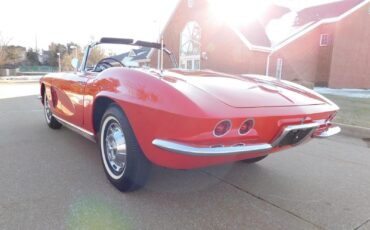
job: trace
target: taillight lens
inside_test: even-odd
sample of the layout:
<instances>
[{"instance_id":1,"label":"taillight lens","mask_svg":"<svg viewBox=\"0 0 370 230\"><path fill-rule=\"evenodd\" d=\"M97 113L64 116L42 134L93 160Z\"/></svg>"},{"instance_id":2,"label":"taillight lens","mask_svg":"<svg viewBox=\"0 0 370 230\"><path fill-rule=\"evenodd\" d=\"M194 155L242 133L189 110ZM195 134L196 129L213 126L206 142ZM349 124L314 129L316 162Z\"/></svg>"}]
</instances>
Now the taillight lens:
<instances>
[{"instance_id":1,"label":"taillight lens","mask_svg":"<svg viewBox=\"0 0 370 230\"><path fill-rule=\"evenodd\" d=\"M226 133L230 131L232 124L231 126L231 121L227 120L222 120L224 121L219 122L216 126L214 130L214 134L216 137L220 137L225 135Z\"/></svg>"},{"instance_id":2,"label":"taillight lens","mask_svg":"<svg viewBox=\"0 0 370 230\"><path fill-rule=\"evenodd\" d=\"M241 135L245 135L254 127L254 123L255 123L253 119L249 119L245 121L244 121L240 127L239 130L239 134Z\"/></svg>"}]
</instances>

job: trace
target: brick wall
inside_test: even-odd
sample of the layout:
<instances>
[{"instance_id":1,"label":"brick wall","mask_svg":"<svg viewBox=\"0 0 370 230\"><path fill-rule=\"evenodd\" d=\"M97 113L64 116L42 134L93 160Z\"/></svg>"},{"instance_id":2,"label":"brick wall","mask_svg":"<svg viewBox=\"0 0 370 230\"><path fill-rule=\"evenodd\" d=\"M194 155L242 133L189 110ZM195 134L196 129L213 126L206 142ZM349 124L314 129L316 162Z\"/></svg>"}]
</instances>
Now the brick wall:
<instances>
[{"instance_id":1,"label":"brick wall","mask_svg":"<svg viewBox=\"0 0 370 230\"><path fill-rule=\"evenodd\" d=\"M332 63L331 64L331 73L330 75L329 86L335 88L370 88L370 17L369 10L370 4L367 5L343 20L337 23L336 36L334 43Z\"/></svg>"},{"instance_id":2,"label":"brick wall","mask_svg":"<svg viewBox=\"0 0 370 230\"><path fill-rule=\"evenodd\" d=\"M270 71L270 75L275 76L277 59L282 57L283 61L283 69L282 78L285 80L301 80L311 82L315 82L318 64L319 48L319 40L320 34L318 30L314 30L306 34L285 46L272 55L271 60Z\"/></svg>"},{"instance_id":3,"label":"brick wall","mask_svg":"<svg viewBox=\"0 0 370 230\"><path fill-rule=\"evenodd\" d=\"M337 24L334 23L330 24L325 24L318 28L318 32L319 32L317 40L317 43L319 46L320 42L320 35L323 34L328 34L328 45L326 46L321 46L319 47L317 67L316 77L315 81L315 85L319 86L323 86L327 87L329 83L329 82L331 67L332 56L333 46L335 39L335 31L336 25Z\"/></svg>"}]
</instances>

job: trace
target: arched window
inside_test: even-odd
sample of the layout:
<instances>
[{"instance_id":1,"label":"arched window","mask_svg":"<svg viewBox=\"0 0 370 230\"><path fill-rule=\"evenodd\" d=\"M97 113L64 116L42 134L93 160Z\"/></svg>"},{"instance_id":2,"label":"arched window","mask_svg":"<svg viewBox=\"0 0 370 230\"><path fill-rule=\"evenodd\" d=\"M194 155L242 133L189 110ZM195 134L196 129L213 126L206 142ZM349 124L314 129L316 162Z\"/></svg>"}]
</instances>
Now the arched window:
<instances>
[{"instance_id":1,"label":"arched window","mask_svg":"<svg viewBox=\"0 0 370 230\"><path fill-rule=\"evenodd\" d=\"M201 29L198 23L193 21L187 23L184 29L181 34L180 39L180 53L179 58L180 68L184 69L193 70L200 70L201 52Z\"/></svg>"}]
</instances>

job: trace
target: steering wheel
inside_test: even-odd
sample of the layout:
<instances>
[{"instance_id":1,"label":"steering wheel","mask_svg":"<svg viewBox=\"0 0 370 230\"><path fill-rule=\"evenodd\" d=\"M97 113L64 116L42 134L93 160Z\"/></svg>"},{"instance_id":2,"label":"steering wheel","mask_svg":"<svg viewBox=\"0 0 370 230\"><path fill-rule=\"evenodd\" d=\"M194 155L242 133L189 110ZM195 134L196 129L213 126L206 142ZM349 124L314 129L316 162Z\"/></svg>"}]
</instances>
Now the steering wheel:
<instances>
[{"instance_id":1,"label":"steering wheel","mask_svg":"<svg viewBox=\"0 0 370 230\"><path fill-rule=\"evenodd\" d=\"M118 63L119 64L123 67L126 67L122 62L114 58L110 57L106 58L105 58L99 61L96 65L93 70L93 72L98 72L98 70L102 71L111 67L113 67L113 65L108 61L113 61Z\"/></svg>"}]
</instances>

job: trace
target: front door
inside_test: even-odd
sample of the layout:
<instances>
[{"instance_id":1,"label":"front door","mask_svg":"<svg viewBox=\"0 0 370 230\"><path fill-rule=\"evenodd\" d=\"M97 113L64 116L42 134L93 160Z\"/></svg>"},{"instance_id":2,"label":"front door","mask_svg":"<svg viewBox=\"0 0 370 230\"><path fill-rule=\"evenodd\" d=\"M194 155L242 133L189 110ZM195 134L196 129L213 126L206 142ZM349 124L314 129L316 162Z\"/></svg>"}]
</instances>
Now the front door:
<instances>
[{"instance_id":1,"label":"front door","mask_svg":"<svg viewBox=\"0 0 370 230\"><path fill-rule=\"evenodd\" d=\"M59 78L55 79L53 82L53 87L51 88L52 94L56 95L57 100L55 108L54 114L66 121L78 126L81 127L83 126L84 104L84 92L86 84L89 78L86 74L82 73L68 73Z\"/></svg>"}]
</instances>

